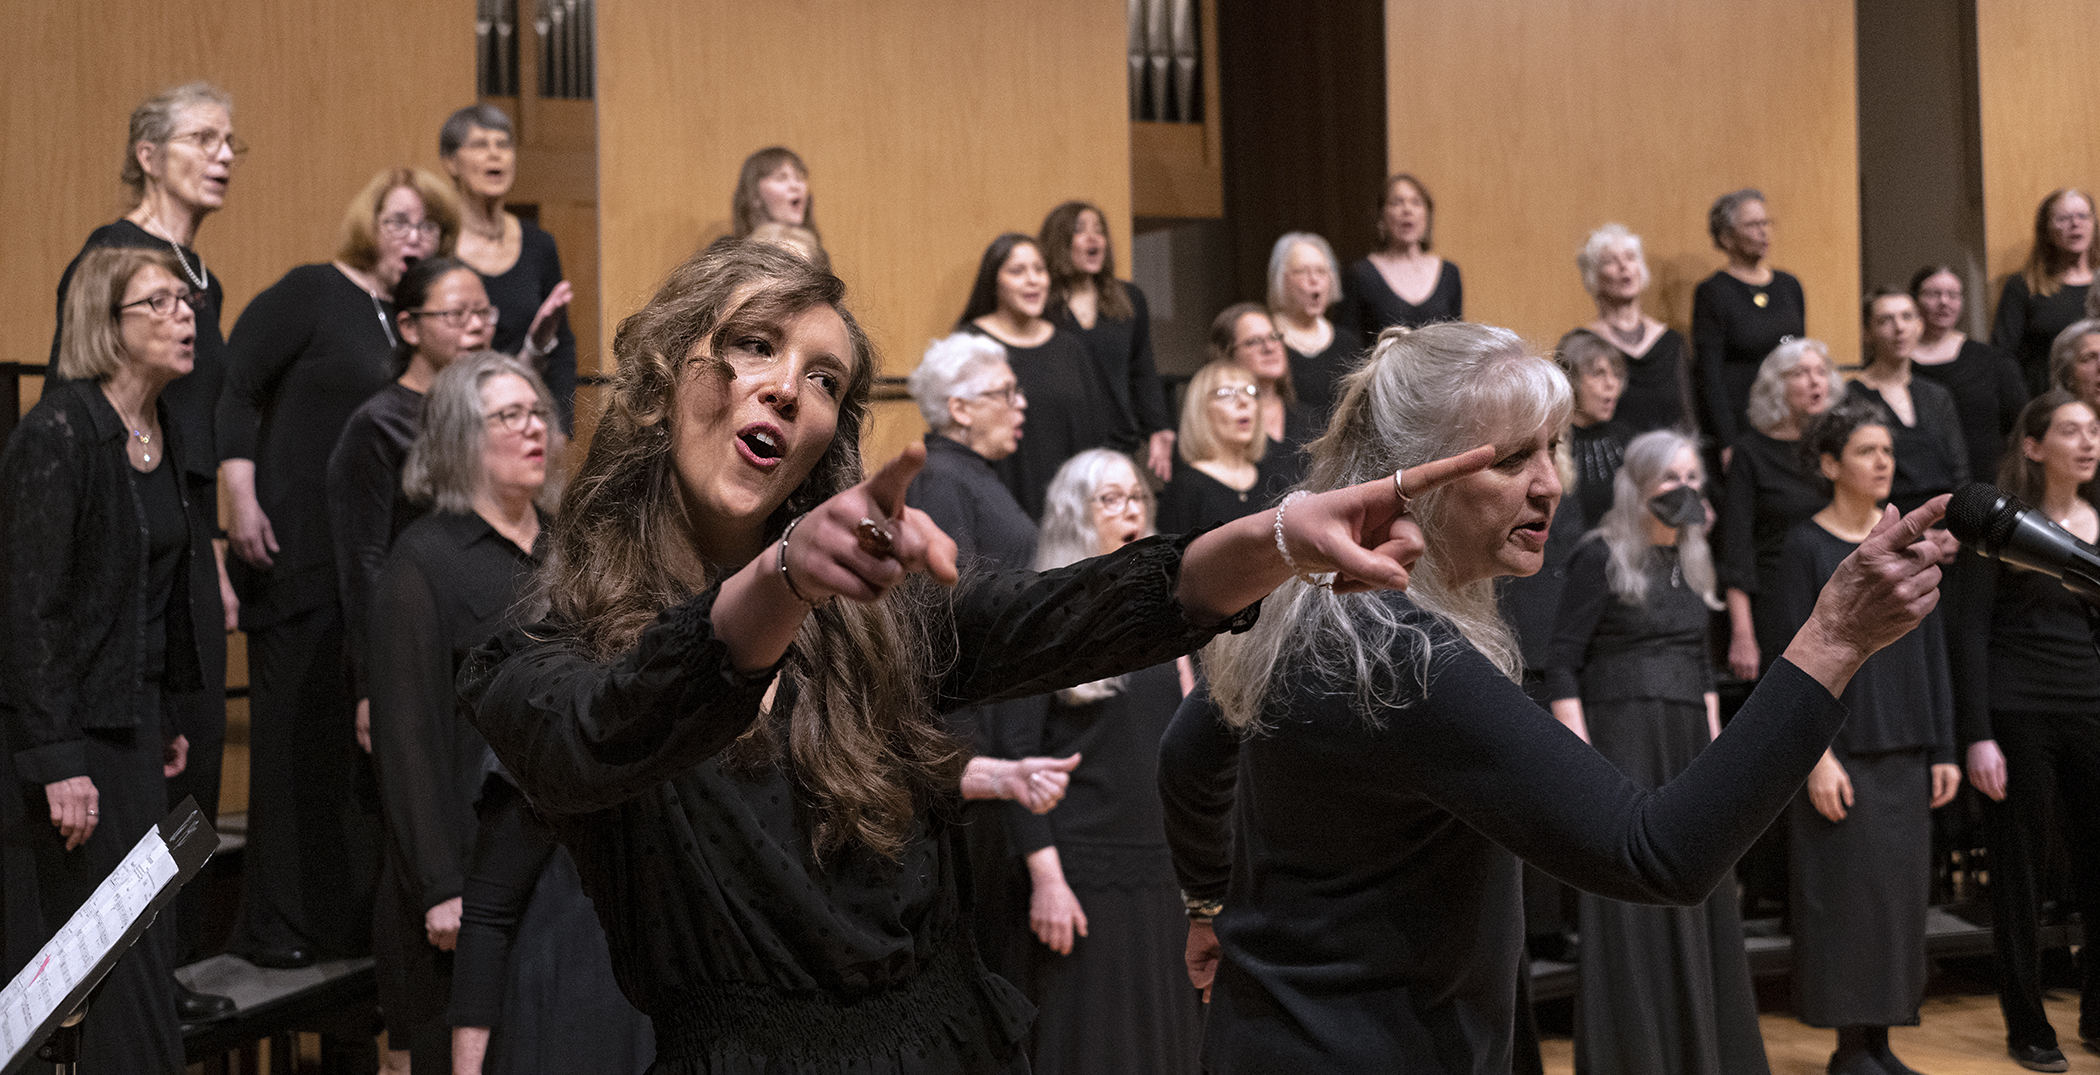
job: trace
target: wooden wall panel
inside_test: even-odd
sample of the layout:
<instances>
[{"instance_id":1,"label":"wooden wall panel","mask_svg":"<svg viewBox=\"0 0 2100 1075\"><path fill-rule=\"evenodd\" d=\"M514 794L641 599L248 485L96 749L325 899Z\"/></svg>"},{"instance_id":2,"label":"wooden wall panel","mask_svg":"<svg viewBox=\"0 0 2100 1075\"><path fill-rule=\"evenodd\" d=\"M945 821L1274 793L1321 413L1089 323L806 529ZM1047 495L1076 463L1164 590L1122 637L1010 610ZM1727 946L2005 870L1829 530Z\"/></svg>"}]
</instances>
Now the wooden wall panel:
<instances>
[{"instance_id":1,"label":"wooden wall panel","mask_svg":"<svg viewBox=\"0 0 2100 1075\"><path fill-rule=\"evenodd\" d=\"M598 85L604 340L682 257L729 228L729 201L742 158L767 144L788 144L809 163L817 221L835 266L849 285L849 301L881 349L886 374L908 373L930 339L946 333L963 306L982 249L1001 230L1035 231L1048 209L1065 198L1082 197L1103 206L1127 273L1131 234L1125 10L1117 3L1036 5L1012 0L902 0L878 5L842 0L791 0L761 5L715 0L625 0L600 8ZM918 435L918 420L910 406L885 406L871 456Z\"/></svg>"},{"instance_id":2,"label":"wooden wall panel","mask_svg":"<svg viewBox=\"0 0 2100 1075\"><path fill-rule=\"evenodd\" d=\"M8 33L0 34L0 109L4 109L7 168L0 168L0 203L11 207L6 256L0 259L0 322L9 326L0 360L42 363L48 358L57 278L90 230L127 210L127 192L118 180L129 112L160 88L199 78L211 79L234 96L236 128L253 149L235 175L225 208L206 221L196 245L228 288L225 329L253 295L294 265L330 257L346 201L376 170L400 162L436 168L436 131L449 111L474 100L473 0L366 0L354 5L303 0L216 0L205 4L152 0L72 0L10 5Z\"/></svg>"},{"instance_id":3,"label":"wooden wall panel","mask_svg":"<svg viewBox=\"0 0 2100 1075\"><path fill-rule=\"evenodd\" d=\"M1437 197L1437 250L1463 267L1468 319L1508 326L1547 347L1565 330L1595 317L1572 258L1591 229L1618 220L1643 236L1655 281L1646 306L1681 329L1688 329L1692 288L1724 261L1705 231L1706 212L1716 195L1748 185L1764 189L1775 221L1774 264L1801 277L1807 295L1810 333L1827 341L1841 361L1856 359L1859 244L1854 18L1851 0L1743 0L1725 6L1666 0L1386 0L1388 146L1392 169L1419 174Z\"/></svg>"},{"instance_id":4,"label":"wooden wall panel","mask_svg":"<svg viewBox=\"0 0 2100 1075\"><path fill-rule=\"evenodd\" d=\"M2096 48L2100 50L2100 22L2088 0L1985 0L1976 4L1979 109L1981 117L1985 227L1993 308L2005 277L2020 270L2031 249L2035 208L2050 191L2070 185L2091 191L2100 180L2100 144L2090 135L2100 124L2100 101L2087 88Z\"/></svg>"}]
</instances>

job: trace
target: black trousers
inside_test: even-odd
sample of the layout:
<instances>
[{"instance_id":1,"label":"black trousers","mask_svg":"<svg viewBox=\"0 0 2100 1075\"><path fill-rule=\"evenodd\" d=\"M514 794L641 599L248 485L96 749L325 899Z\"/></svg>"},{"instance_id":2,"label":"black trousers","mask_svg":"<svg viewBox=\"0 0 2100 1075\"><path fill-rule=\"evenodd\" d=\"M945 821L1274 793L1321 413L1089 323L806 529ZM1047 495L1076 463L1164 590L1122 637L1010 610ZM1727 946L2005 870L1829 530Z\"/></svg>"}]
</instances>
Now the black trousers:
<instances>
[{"instance_id":1,"label":"black trousers","mask_svg":"<svg viewBox=\"0 0 2100 1075\"><path fill-rule=\"evenodd\" d=\"M370 761L356 744L340 608L332 604L308 610L249 634L250 710L250 798L248 843L244 854L242 919L230 949L238 953L294 947L308 948L324 959L369 954L380 845L379 811Z\"/></svg>"},{"instance_id":2,"label":"black trousers","mask_svg":"<svg viewBox=\"0 0 2100 1075\"><path fill-rule=\"evenodd\" d=\"M2001 802L1985 801L1984 812L1990 855L1989 892L1992 904L2000 999L2009 1044L2054 1046L2058 1040L2043 1007L2038 940L2041 879L2051 832L2061 833L2077 905L2089 940L2081 952L2081 1037L2100 1038L2100 958L2092 946L2100 936L2100 714L1992 711L1993 728L2007 764L2007 798Z\"/></svg>"}]
</instances>

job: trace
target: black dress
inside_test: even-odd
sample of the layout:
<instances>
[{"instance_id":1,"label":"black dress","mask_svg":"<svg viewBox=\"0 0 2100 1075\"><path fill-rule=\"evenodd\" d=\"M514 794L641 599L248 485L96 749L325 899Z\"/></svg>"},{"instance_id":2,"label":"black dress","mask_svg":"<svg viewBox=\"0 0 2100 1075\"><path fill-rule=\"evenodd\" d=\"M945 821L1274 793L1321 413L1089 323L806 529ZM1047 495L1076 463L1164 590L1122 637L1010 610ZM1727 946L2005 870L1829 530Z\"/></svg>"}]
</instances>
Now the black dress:
<instances>
[{"instance_id":1,"label":"black dress","mask_svg":"<svg viewBox=\"0 0 2100 1075\"><path fill-rule=\"evenodd\" d=\"M1583 892L1577 896L1582 947L1575 1035L1576 1066L1583 1071L1668 1074L1768 1073L1733 880L1725 879L1700 905L1672 907L1627 903ZM1705 697L1714 687L1707 646L1708 607L1683 580L1676 548L1651 548L1645 569L1648 587L1643 605L1630 605L1610 590L1606 570L1609 548L1593 538L1580 545L1571 564L1550 661L1550 693L1555 699L1580 698L1593 747L1638 785L1658 788L1682 772L1711 741Z\"/></svg>"},{"instance_id":2,"label":"black dress","mask_svg":"<svg viewBox=\"0 0 2100 1075\"><path fill-rule=\"evenodd\" d=\"M564 278L555 239L533 222L520 218L522 230L520 256L506 272L496 275L479 274L491 303L500 311L489 348L508 354L520 354L532 321L542 303ZM556 344L551 352L541 357L540 372L555 400L563 433L573 432L574 397L578 376L576 343L565 309L556 314Z\"/></svg>"},{"instance_id":3,"label":"black dress","mask_svg":"<svg viewBox=\"0 0 2100 1075\"><path fill-rule=\"evenodd\" d=\"M1799 280L1786 272L1774 270L1772 280L1765 286L1750 285L1721 269L1696 286L1693 302L1693 342L1696 364L1695 392L1701 431L1721 447L1732 443L1749 426L1746 415L1750 388L1765 357L1787 337L1805 337L1805 299Z\"/></svg>"},{"instance_id":4,"label":"black dress","mask_svg":"<svg viewBox=\"0 0 2100 1075\"><path fill-rule=\"evenodd\" d=\"M1792 630L1777 588L1782 549L1790 532L1830 502L1826 481L1804 468L1798 450L1799 441L1780 441L1752 428L1737 437L1726 477L1715 552L1719 587L1740 590L1750 596L1753 622L1762 665L1768 666L1792 639Z\"/></svg>"},{"instance_id":5,"label":"black dress","mask_svg":"<svg viewBox=\"0 0 2100 1075\"><path fill-rule=\"evenodd\" d=\"M2009 1046L2057 1046L2057 1037L2043 1006L2038 936L2045 864L2060 855L2068 863L2076 908L2085 922L2100 922L2100 744L2100 657L2081 601L2051 577L2007 566L1986 563L1981 606L1990 612L1950 621L1959 741L1965 744L1994 739L2005 757L2007 798L1983 803L1991 866L1988 886L1999 975L1999 995ZM2080 1037L2100 1039L2100 959L2081 958Z\"/></svg>"},{"instance_id":6,"label":"black dress","mask_svg":"<svg viewBox=\"0 0 2100 1075\"><path fill-rule=\"evenodd\" d=\"M2016 361L2023 375L2029 396L2038 395L2047 390L2051 348L2057 336L2073 323L2086 317L2085 310L2090 284L2062 284L2052 296L2035 296L2022 273L2013 273L2007 280L2001 294L1991 339L1992 346L2011 355Z\"/></svg>"},{"instance_id":7,"label":"black dress","mask_svg":"<svg viewBox=\"0 0 2100 1075\"><path fill-rule=\"evenodd\" d=\"M1625 452L1634 434L1614 416L1613 420L1586 426L1570 426L1569 446L1576 476L1575 503L1563 506L1577 511L1582 519L1582 528L1586 531L1597 526L1615 499L1615 478L1624 460Z\"/></svg>"},{"instance_id":8,"label":"black dress","mask_svg":"<svg viewBox=\"0 0 2100 1075\"><path fill-rule=\"evenodd\" d=\"M785 765L723 754L760 716L759 706L779 667L738 674L710 629L714 590L663 612L628 653L610 662L591 661L561 622L500 634L463 671L462 693L496 752L572 854L608 937L621 989L654 1023L660 1073L844 1072L880 1073L1025 1071L1029 1005L1012 986L982 970L965 926L954 798L944 795L922 808L897 862L852 844L814 860L811 818ZM1056 572L975 575L946 600L926 603L927 635L942 650L928 687L936 709L1043 692L1168 661L1225 630L1251 625L1254 607L1209 628L1190 625L1172 595L1183 542L1157 537ZM792 711L794 689L783 683L774 710Z\"/></svg>"},{"instance_id":9,"label":"black dress","mask_svg":"<svg viewBox=\"0 0 2100 1075\"><path fill-rule=\"evenodd\" d=\"M327 958L367 952L380 837L368 766L353 737L354 704L344 654L344 622L326 494L326 462L353 411L392 380L391 307L364 291L330 263L296 267L247 305L228 340L227 379L217 413L220 458L253 460L257 497L280 546L269 569L255 569L229 555L228 569L241 596L241 626L248 632L251 712L249 842L244 853L242 919L230 948L238 954L301 947Z\"/></svg>"},{"instance_id":10,"label":"black dress","mask_svg":"<svg viewBox=\"0 0 2100 1075\"><path fill-rule=\"evenodd\" d=\"M1017 451L993 464L994 470L1031 519L1041 518L1043 498L1058 469L1070 457L1088 449L1115 446L1121 422L1114 392L1100 374L1099 367L1076 335L1059 328L1041 346L1019 347L1004 343L1009 364L1029 405ZM996 339L975 325L965 325L964 330Z\"/></svg>"},{"instance_id":11,"label":"black dress","mask_svg":"<svg viewBox=\"0 0 2100 1075\"><path fill-rule=\"evenodd\" d=\"M1163 533L1183 533L1213 526L1260 511L1274 502L1265 496L1265 472L1257 465L1254 485L1243 491L1232 488L1186 460L1178 452L1174 455L1172 476L1158 495L1157 527Z\"/></svg>"},{"instance_id":12,"label":"black dress","mask_svg":"<svg viewBox=\"0 0 2100 1075\"><path fill-rule=\"evenodd\" d=\"M1293 386L1300 402L1317 415L1322 424L1331 413L1340 393L1339 380L1358 366L1366 346L1364 335L1352 326L1344 326L1338 321L1331 321L1332 337L1327 347L1315 354L1306 354L1286 345Z\"/></svg>"},{"instance_id":13,"label":"black dress","mask_svg":"<svg viewBox=\"0 0 2100 1075\"><path fill-rule=\"evenodd\" d=\"M215 411L225 376L225 343L220 322L225 293L221 280L211 272L200 254L186 246L174 250L180 262L195 269L206 283L196 298L192 371L170 383L160 395L187 448L180 462L189 485L187 496L194 504L218 504ZM177 699L173 711L176 730L190 741L186 770L168 782L170 802L193 796L208 819L216 821L221 782L226 709L224 693L227 656L225 632L210 626L198 633L204 669L204 688ZM63 272L57 289L57 315L45 385L55 384L67 293L81 256L95 248L169 249L171 244L126 218L96 228ZM193 563L191 584L200 624L221 624L224 618L215 559ZM203 910L182 899L184 916Z\"/></svg>"},{"instance_id":14,"label":"black dress","mask_svg":"<svg viewBox=\"0 0 2100 1075\"><path fill-rule=\"evenodd\" d=\"M1063 331L1077 336L1094 362L1102 384L1106 385L1116 405L1116 429L1106 446L1128 453L1142 453L1152 433L1175 428L1166 404L1162 383L1157 373L1151 339L1149 307L1144 293L1134 283L1122 282L1135 312L1130 320L1097 316L1093 328L1083 328L1062 303L1046 316Z\"/></svg>"},{"instance_id":15,"label":"black dress","mask_svg":"<svg viewBox=\"0 0 2100 1075\"><path fill-rule=\"evenodd\" d=\"M1918 627L1866 660L1841 696L1849 717L1831 749L1853 785L1854 801L1843 821L1832 823L1816 812L1803 790L1789 809L1795 1012L1804 1023L1819 1027L1915 1025L1926 982L1925 933L1931 871L1930 764L1953 763L1952 698L1941 618L1936 609ZM1811 520L1798 525L1784 544L1779 589L1792 631L1807 621L1822 587L1843 559L1857 548Z\"/></svg>"},{"instance_id":16,"label":"black dress","mask_svg":"<svg viewBox=\"0 0 2100 1075\"><path fill-rule=\"evenodd\" d=\"M204 506L190 499L181 461L188 446L164 401L157 410L167 449L150 473L134 470L127 454L128 430L94 381L51 384L13 433L0 460L0 504L7 505L0 540L0 741L8 752L7 829L0 836L5 933L0 971L12 977L74 913L168 809L161 747L176 735L175 700L200 688L199 608L191 566L212 556ZM172 918L162 918L123 956L105 979L84 1033L82 1065L93 1070L181 1073L184 1056L170 982L177 946ZM45 785L77 777L91 778L98 795L97 826L85 842L70 853L49 817Z\"/></svg>"},{"instance_id":17,"label":"black dress","mask_svg":"<svg viewBox=\"0 0 2100 1075\"><path fill-rule=\"evenodd\" d=\"M1692 371L1683 336L1667 327L1643 355L1636 356L1619 347L1628 373L1612 419L1634 435L1657 429L1672 428L1695 433L1698 428L1692 383Z\"/></svg>"},{"instance_id":18,"label":"black dress","mask_svg":"<svg viewBox=\"0 0 2100 1075\"><path fill-rule=\"evenodd\" d=\"M387 556L396 538L428 508L409 499L402 489L402 473L408 452L420 427L424 395L395 381L383 387L353 413L337 441L328 461L327 494L350 660L352 690L357 698L369 697L371 686L368 637L372 624L370 609Z\"/></svg>"},{"instance_id":19,"label":"black dress","mask_svg":"<svg viewBox=\"0 0 2100 1075\"><path fill-rule=\"evenodd\" d=\"M1856 379L1847 383L1846 397L1873 402L1888 420L1893 441L1895 470L1889 500L1906 514L1938 494L1951 492L1971 479L1969 450L1962 432L1961 418L1952 395L1938 383L1913 377L1909 386L1915 423L1904 425L1879 391Z\"/></svg>"},{"instance_id":20,"label":"black dress","mask_svg":"<svg viewBox=\"0 0 2100 1075\"><path fill-rule=\"evenodd\" d=\"M1039 1010L1033 1045L1034 1070L1042 1075L1198 1072L1202 1004L1190 986L1183 960L1188 928L1167 845L1156 774L1160 740L1181 701L1179 676L1172 662L1126 674L1118 694L1083 705L1053 704L1036 754L1061 757L1077 752L1083 755L1064 800L1048 816L1065 877L1088 921L1089 935L1075 938L1071 955L1060 955L1037 943L1030 993Z\"/></svg>"},{"instance_id":21,"label":"black dress","mask_svg":"<svg viewBox=\"0 0 2100 1075\"><path fill-rule=\"evenodd\" d=\"M1259 1072L1437 1071L1484 1075L1509 1071L1517 973L1522 952L1517 855L1580 887L1621 899L1689 904L1703 900L1779 810L1844 720L1844 709L1819 684L1787 662L1777 663L1723 734L1662 791L1643 790L1546 714L1447 625L1416 610L1403 595L1379 595L1438 646L1424 696L1413 680L1392 686L1413 701L1372 721L1352 707L1353 685L1322 682L1301 670L1283 670L1266 707L1264 732L1243 738L1222 723L1201 693L1185 702L1162 745L1161 782L1178 877L1190 897L1224 900L1215 928L1224 952L1208 1019L1204 1058L1213 1075Z\"/></svg>"},{"instance_id":22,"label":"black dress","mask_svg":"<svg viewBox=\"0 0 2100 1075\"><path fill-rule=\"evenodd\" d=\"M1334 319L1338 327L1345 325L1359 334L1367 346L1385 329L1394 326L1418 328L1431 323L1463 320L1463 286L1459 267L1447 260L1441 261L1438 276L1431 294L1420 304L1411 303L1395 293L1369 257L1352 263L1344 273L1341 300L1337 307Z\"/></svg>"},{"instance_id":23,"label":"black dress","mask_svg":"<svg viewBox=\"0 0 2100 1075\"><path fill-rule=\"evenodd\" d=\"M1969 459L1969 473L1973 480L1995 481L2002 452L2029 395L2017 364L2002 351L1972 339L1965 339L1953 360L1938 364L1911 363L1912 372L1944 387L1954 400Z\"/></svg>"}]
</instances>

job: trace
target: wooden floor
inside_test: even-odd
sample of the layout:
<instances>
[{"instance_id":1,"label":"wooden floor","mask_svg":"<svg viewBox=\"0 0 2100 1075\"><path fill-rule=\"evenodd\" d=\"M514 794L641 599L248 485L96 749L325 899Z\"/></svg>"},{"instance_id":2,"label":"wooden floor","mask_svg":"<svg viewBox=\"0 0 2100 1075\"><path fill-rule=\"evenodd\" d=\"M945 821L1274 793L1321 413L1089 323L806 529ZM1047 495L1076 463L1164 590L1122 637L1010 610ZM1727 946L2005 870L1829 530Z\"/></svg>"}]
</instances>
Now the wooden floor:
<instances>
[{"instance_id":1,"label":"wooden floor","mask_svg":"<svg viewBox=\"0 0 2100 1075\"><path fill-rule=\"evenodd\" d=\"M2006 1056L2003 1023L1994 994L1930 996L1923 1005L1921 1026L1893 1028L1891 1046L1898 1057L1923 1075L1989 1075L2024 1072ZM1767 1013L1761 1016L1762 1032L1773 1075L1823 1075L1835 1040L1833 1031L1806 1027L1785 1013ZM2100 1075L2100 1056L2080 1045L2076 1036L2078 1005L2075 991L2056 990L2048 994L2047 1007L2072 1074ZM1573 1075L1572 1044L1567 1038L1544 1041L1545 1071L1550 1075Z\"/></svg>"}]
</instances>

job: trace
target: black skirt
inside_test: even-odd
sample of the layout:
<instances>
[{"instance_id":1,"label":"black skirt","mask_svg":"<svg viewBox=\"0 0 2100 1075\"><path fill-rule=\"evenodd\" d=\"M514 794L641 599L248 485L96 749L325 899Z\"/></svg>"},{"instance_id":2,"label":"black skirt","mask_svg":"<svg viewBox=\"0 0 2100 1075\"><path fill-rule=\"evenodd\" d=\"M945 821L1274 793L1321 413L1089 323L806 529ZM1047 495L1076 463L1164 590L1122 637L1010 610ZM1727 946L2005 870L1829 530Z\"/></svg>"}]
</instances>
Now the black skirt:
<instances>
[{"instance_id":1,"label":"black skirt","mask_svg":"<svg viewBox=\"0 0 2100 1075\"><path fill-rule=\"evenodd\" d=\"M1802 1022L1819 1027L1916 1025L1926 982L1925 929L1930 892L1930 766L1923 748L1857 755L1837 754L1852 783L1855 800L1844 821L1832 824L1815 811L1804 790L1790 806L1795 1011Z\"/></svg>"}]
</instances>

